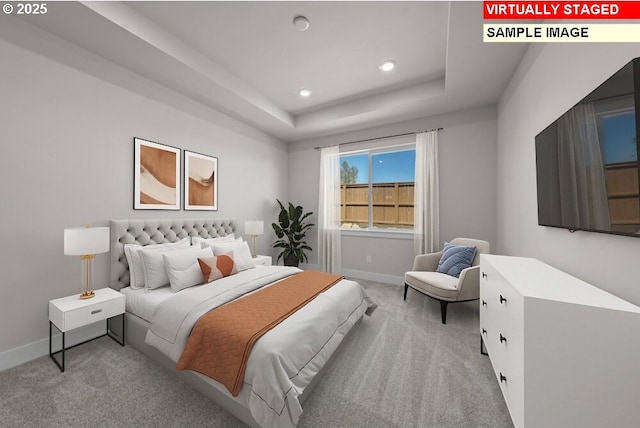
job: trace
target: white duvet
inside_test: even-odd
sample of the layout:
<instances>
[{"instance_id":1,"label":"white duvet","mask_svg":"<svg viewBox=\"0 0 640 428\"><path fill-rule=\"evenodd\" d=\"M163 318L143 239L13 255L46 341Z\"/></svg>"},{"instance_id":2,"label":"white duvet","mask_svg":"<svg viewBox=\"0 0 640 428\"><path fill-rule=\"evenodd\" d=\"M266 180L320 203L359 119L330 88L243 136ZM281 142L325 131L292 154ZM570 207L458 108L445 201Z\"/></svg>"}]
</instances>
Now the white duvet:
<instances>
[{"instance_id":1,"label":"white duvet","mask_svg":"<svg viewBox=\"0 0 640 428\"><path fill-rule=\"evenodd\" d=\"M343 279L267 333L255 343L248 361L243 386L236 400L248 407L254 419L264 428L275 427L283 428L295 427L302 412L299 396L327 361L352 327L365 313L370 314L376 306L357 282ZM218 280L213 283L186 289L163 301L155 310L145 342L161 351L175 362L179 359L192 328L201 315L220 305L281 279L299 272L298 268L278 266L271 266L246 270L235 275ZM221 384L211 381L220 391L231 397L229 391Z\"/></svg>"}]
</instances>

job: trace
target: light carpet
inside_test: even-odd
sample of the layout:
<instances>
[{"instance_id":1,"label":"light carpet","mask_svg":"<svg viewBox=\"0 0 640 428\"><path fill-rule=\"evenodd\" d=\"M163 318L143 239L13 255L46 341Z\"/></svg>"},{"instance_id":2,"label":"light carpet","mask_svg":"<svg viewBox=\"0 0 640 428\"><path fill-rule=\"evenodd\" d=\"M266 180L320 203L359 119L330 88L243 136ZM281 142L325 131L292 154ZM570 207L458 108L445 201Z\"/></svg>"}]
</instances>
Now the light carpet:
<instances>
[{"instance_id":1,"label":"light carpet","mask_svg":"<svg viewBox=\"0 0 640 428\"><path fill-rule=\"evenodd\" d=\"M372 316L366 317L347 338L305 404L299 428L319 427L420 427L429 428L466 427L513 427L488 357L480 354L477 301L450 305L446 325L441 324L439 303L410 289L406 303L402 297L403 287L359 280L379 306ZM109 338L105 337L66 351L66 372L62 374L47 356L0 373L0 427L245 427L239 421L163 368L130 346L122 347Z\"/></svg>"}]
</instances>

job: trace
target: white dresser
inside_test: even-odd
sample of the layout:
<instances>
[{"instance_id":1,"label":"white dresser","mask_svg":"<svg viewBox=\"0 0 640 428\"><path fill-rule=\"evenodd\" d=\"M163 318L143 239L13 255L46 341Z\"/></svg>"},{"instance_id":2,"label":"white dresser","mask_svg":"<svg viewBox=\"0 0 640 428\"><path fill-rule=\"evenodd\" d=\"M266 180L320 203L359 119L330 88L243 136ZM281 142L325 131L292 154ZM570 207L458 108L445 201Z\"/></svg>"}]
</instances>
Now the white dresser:
<instances>
[{"instance_id":1,"label":"white dresser","mask_svg":"<svg viewBox=\"0 0 640 428\"><path fill-rule=\"evenodd\" d=\"M619 428L640 426L640 308L535 259L490 255L481 255L480 312L480 331L507 405L516 428L592 428L612 427Z\"/></svg>"}]
</instances>

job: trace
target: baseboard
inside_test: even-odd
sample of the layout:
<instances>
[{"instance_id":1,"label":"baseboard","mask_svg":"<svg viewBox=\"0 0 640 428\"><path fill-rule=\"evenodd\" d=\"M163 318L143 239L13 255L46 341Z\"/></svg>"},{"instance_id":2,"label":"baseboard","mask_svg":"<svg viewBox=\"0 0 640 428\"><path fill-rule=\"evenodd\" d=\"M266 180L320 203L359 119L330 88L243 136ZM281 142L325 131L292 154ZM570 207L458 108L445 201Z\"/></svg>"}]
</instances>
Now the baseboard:
<instances>
[{"instance_id":1,"label":"baseboard","mask_svg":"<svg viewBox=\"0 0 640 428\"><path fill-rule=\"evenodd\" d=\"M319 268L319 264L314 264L302 263L299 265L300 269L307 270L320 270Z\"/></svg>"},{"instance_id":2,"label":"baseboard","mask_svg":"<svg viewBox=\"0 0 640 428\"><path fill-rule=\"evenodd\" d=\"M390 284L399 285L404 285L404 277L378 273L362 271L350 269L342 269L342 274L349 278L369 280L379 282Z\"/></svg>"},{"instance_id":3,"label":"baseboard","mask_svg":"<svg viewBox=\"0 0 640 428\"><path fill-rule=\"evenodd\" d=\"M390 284L399 285L404 285L404 277L378 273L372 272L362 271L351 269L347 269L343 268L341 271L342 275L349 278L369 280L379 282ZM304 269L308 269L319 270L319 264L301 264L300 268Z\"/></svg>"},{"instance_id":4,"label":"baseboard","mask_svg":"<svg viewBox=\"0 0 640 428\"><path fill-rule=\"evenodd\" d=\"M6 351L0 352L0 371L14 367L49 354L49 337L46 338L15 348ZM67 348L84 341L101 335L106 332L105 321L96 323L68 332L65 338ZM61 348L61 333L57 332L53 334L54 352Z\"/></svg>"},{"instance_id":5,"label":"baseboard","mask_svg":"<svg viewBox=\"0 0 640 428\"><path fill-rule=\"evenodd\" d=\"M0 353L0 371L20 365L24 363L48 354L48 338L46 338L6 351Z\"/></svg>"}]
</instances>

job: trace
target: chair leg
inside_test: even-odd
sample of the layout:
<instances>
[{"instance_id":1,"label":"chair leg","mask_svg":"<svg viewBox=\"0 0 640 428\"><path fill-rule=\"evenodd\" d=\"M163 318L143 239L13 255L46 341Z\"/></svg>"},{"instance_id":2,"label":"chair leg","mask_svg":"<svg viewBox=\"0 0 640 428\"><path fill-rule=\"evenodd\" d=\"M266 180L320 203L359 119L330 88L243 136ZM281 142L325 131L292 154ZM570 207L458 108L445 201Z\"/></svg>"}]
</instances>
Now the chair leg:
<instances>
[{"instance_id":1,"label":"chair leg","mask_svg":"<svg viewBox=\"0 0 640 428\"><path fill-rule=\"evenodd\" d=\"M407 291L409 287L407 283L405 283L404 288L404 299L406 302L407 292Z\"/></svg>"},{"instance_id":2,"label":"chair leg","mask_svg":"<svg viewBox=\"0 0 640 428\"><path fill-rule=\"evenodd\" d=\"M446 318L447 308L448 302L446 301L440 300L441 312L442 324L446 324Z\"/></svg>"}]
</instances>

